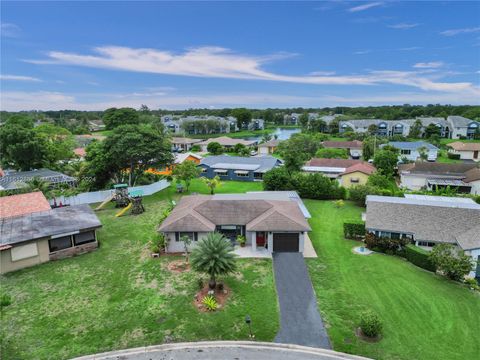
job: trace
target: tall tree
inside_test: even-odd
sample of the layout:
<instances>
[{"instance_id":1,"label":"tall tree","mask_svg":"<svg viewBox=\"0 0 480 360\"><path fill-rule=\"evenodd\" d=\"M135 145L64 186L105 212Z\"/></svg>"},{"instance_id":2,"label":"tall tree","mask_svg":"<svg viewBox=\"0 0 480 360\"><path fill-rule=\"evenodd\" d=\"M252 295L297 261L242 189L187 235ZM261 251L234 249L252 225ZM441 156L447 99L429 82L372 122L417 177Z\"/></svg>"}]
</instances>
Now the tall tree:
<instances>
[{"instance_id":1,"label":"tall tree","mask_svg":"<svg viewBox=\"0 0 480 360\"><path fill-rule=\"evenodd\" d=\"M237 125L239 129L246 127L250 123L252 119L252 115L251 111L245 108L236 108L231 111L231 115L237 119Z\"/></svg>"},{"instance_id":2,"label":"tall tree","mask_svg":"<svg viewBox=\"0 0 480 360\"><path fill-rule=\"evenodd\" d=\"M135 109L131 108L110 108L104 111L103 117L103 121L105 124L107 129L113 129L119 126L131 124L139 124L139 114Z\"/></svg>"},{"instance_id":3,"label":"tall tree","mask_svg":"<svg viewBox=\"0 0 480 360\"><path fill-rule=\"evenodd\" d=\"M408 137L413 138L420 138L422 129L423 126L421 121L418 118L414 123L410 129Z\"/></svg>"},{"instance_id":4,"label":"tall tree","mask_svg":"<svg viewBox=\"0 0 480 360\"><path fill-rule=\"evenodd\" d=\"M388 177L388 178L392 178L395 172L395 168L398 162L398 150L385 147L375 153L374 160L374 164L380 173Z\"/></svg>"},{"instance_id":5,"label":"tall tree","mask_svg":"<svg viewBox=\"0 0 480 360\"><path fill-rule=\"evenodd\" d=\"M187 193L188 191L192 180L200 175L201 169L197 167L197 165L195 162L187 160L182 163L175 166L173 170L172 175L176 177L179 181L184 181Z\"/></svg>"}]
</instances>

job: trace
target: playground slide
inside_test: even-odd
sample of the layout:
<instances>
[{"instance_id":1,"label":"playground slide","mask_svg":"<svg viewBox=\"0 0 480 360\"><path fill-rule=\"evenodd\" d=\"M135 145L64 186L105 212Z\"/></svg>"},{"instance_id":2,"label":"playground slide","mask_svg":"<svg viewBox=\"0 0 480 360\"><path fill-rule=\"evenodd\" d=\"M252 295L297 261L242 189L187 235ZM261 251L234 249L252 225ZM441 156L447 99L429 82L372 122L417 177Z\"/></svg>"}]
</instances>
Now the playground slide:
<instances>
[{"instance_id":1,"label":"playground slide","mask_svg":"<svg viewBox=\"0 0 480 360\"><path fill-rule=\"evenodd\" d=\"M97 211L101 209L113 199L114 195L112 194L108 196L99 206L95 208L95 211Z\"/></svg>"},{"instance_id":2,"label":"playground slide","mask_svg":"<svg viewBox=\"0 0 480 360\"><path fill-rule=\"evenodd\" d=\"M119 217L121 216L126 212L132 207L132 202L130 202L127 207L124 208L114 216Z\"/></svg>"}]
</instances>

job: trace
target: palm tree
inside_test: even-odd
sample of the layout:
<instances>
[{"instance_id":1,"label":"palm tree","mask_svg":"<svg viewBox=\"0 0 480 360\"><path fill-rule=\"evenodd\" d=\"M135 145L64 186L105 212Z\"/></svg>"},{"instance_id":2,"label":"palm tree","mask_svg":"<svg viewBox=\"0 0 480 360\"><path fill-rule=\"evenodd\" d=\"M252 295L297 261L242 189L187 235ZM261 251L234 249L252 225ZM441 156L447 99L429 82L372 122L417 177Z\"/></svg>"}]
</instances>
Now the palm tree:
<instances>
[{"instance_id":1,"label":"palm tree","mask_svg":"<svg viewBox=\"0 0 480 360\"><path fill-rule=\"evenodd\" d=\"M220 275L225 275L235 271L236 269L236 256L233 252L233 248L230 242L221 234L216 232L213 232L208 234L206 238L199 242L197 246L191 251L190 262L192 267L195 271L205 273L210 276L209 287L213 290L216 286L216 278Z\"/></svg>"},{"instance_id":2,"label":"palm tree","mask_svg":"<svg viewBox=\"0 0 480 360\"><path fill-rule=\"evenodd\" d=\"M35 192L39 191L43 193L46 198L50 198L51 197L51 193L50 182L48 182L44 180L39 177L35 177L33 178L27 182L25 188L24 187L25 192Z\"/></svg>"},{"instance_id":3,"label":"palm tree","mask_svg":"<svg viewBox=\"0 0 480 360\"><path fill-rule=\"evenodd\" d=\"M218 175L211 179L207 178L203 178L203 180L207 186L208 188L209 186L212 195L214 194L215 190L215 188L221 184L219 176Z\"/></svg>"}]
</instances>

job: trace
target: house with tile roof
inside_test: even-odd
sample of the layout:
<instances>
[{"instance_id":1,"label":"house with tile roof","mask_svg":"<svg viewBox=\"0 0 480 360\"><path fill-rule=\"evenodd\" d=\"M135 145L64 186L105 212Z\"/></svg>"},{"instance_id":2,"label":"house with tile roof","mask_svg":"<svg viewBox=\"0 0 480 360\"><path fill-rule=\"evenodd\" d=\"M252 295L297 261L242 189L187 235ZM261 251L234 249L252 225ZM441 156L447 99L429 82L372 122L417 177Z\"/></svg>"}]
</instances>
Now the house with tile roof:
<instances>
[{"instance_id":1,"label":"house with tile roof","mask_svg":"<svg viewBox=\"0 0 480 360\"><path fill-rule=\"evenodd\" d=\"M89 205L68 206L51 209L47 200L41 192L0 197L0 274L2 274L49 261L81 254L96 249L98 245L96 234L96 230L102 226L99 220Z\"/></svg>"},{"instance_id":2,"label":"house with tile roof","mask_svg":"<svg viewBox=\"0 0 480 360\"><path fill-rule=\"evenodd\" d=\"M190 151L193 145L194 145L203 141L200 139L194 139L183 137L172 137L171 140L172 146L172 150L176 152L185 151Z\"/></svg>"},{"instance_id":3,"label":"house with tile roof","mask_svg":"<svg viewBox=\"0 0 480 360\"><path fill-rule=\"evenodd\" d=\"M366 201L366 230L380 237L399 238L409 238L415 245L429 251L437 244L446 243L451 244L464 251L466 255L470 256L474 262L478 262L480 255L480 205L469 199L464 198L408 195L404 198L368 195ZM469 277L480 277L480 267L477 263L477 267L473 267Z\"/></svg>"},{"instance_id":4,"label":"house with tile roof","mask_svg":"<svg viewBox=\"0 0 480 360\"><path fill-rule=\"evenodd\" d=\"M332 179L336 179L340 185L347 188L366 184L370 175L376 171L376 168L371 164L365 161L350 159L335 159L313 158L302 167L302 171L309 173L320 173Z\"/></svg>"},{"instance_id":5,"label":"house with tile roof","mask_svg":"<svg viewBox=\"0 0 480 360\"><path fill-rule=\"evenodd\" d=\"M400 178L400 186L409 190L431 190L442 189L448 187L455 190L460 193L480 194L480 169L476 163L443 163L421 162L414 162L416 163L401 164L397 167Z\"/></svg>"},{"instance_id":6,"label":"house with tile roof","mask_svg":"<svg viewBox=\"0 0 480 360\"><path fill-rule=\"evenodd\" d=\"M458 141L447 144L448 147L450 147L449 153L458 154L461 160L472 160L476 162L480 162L480 143L469 143Z\"/></svg>"},{"instance_id":7,"label":"house with tile roof","mask_svg":"<svg viewBox=\"0 0 480 360\"><path fill-rule=\"evenodd\" d=\"M211 232L220 232L234 245L238 236L245 236L247 246L251 246L254 251L258 249L266 249L270 252L303 252L306 233L311 230L306 218L309 214L298 195L292 197L292 192L252 192L254 193L236 194L199 195L184 196L169 215L159 227L158 231L166 235L167 240L167 252L184 252L182 237L187 236L191 238L193 246Z\"/></svg>"},{"instance_id":8,"label":"house with tile roof","mask_svg":"<svg viewBox=\"0 0 480 360\"><path fill-rule=\"evenodd\" d=\"M262 181L264 173L280 165L282 161L272 156L264 156L246 157L223 155L217 156L209 156L202 159L199 166L202 170L201 177L213 178L218 175L223 180L254 181Z\"/></svg>"}]
</instances>

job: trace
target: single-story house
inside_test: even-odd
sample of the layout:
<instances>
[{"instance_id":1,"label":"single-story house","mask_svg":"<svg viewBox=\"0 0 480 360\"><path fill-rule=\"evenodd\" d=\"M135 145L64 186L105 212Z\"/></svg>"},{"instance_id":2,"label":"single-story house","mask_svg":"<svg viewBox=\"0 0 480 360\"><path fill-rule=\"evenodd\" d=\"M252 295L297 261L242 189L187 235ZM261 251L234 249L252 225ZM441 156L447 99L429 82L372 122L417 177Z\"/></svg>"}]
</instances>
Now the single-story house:
<instances>
[{"instance_id":1,"label":"single-story house","mask_svg":"<svg viewBox=\"0 0 480 360\"><path fill-rule=\"evenodd\" d=\"M258 193L183 196L170 215L159 226L158 231L167 235L167 252L184 252L184 244L181 238L186 235L192 239L192 246L211 232L220 232L234 245L239 234L245 236L247 246L251 246L253 250L266 249L270 252L303 252L305 233L311 230L306 218L307 214L302 209L298 195L292 197L287 194L293 192L262 192Z\"/></svg>"},{"instance_id":2,"label":"single-story house","mask_svg":"<svg viewBox=\"0 0 480 360\"><path fill-rule=\"evenodd\" d=\"M207 140L197 143L201 146L202 151L207 152L207 148L209 143L215 142L219 143L223 148L229 149L235 147L235 145L239 144L243 144L244 146L249 147L256 145L257 141L252 140L236 139L231 138L226 136L222 136L220 137L207 139Z\"/></svg>"},{"instance_id":3,"label":"single-story house","mask_svg":"<svg viewBox=\"0 0 480 360\"><path fill-rule=\"evenodd\" d=\"M194 139L182 137L172 137L171 141L172 145L172 150L175 151L189 151L192 147L194 145L203 141L200 139Z\"/></svg>"},{"instance_id":4,"label":"single-story house","mask_svg":"<svg viewBox=\"0 0 480 360\"><path fill-rule=\"evenodd\" d=\"M280 165L282 161L272 156L241 157L237 156L220 155L218 156L209 156L202 159L199 165L202 170L201 176L209 178L213 178L218 175L223 180L257 181L262 181L264 173Z\"/></svg>"},{"instance_id":5,"label":"single-story house","mask_svg":"<svg viewBox=\"0 0 480 360\"><path fill-rule=\"evenodd\" d=\"M361 160L345 159L335 159L313 158L302 167L302 171L309 173L320 173L332 179L336 179L341 185L348 188L359 185L366 185L369 176L377 170L373 165Z\"/></svg>"},{"instance_id":6,"label":"single-story house","mask_svg":"<svg viewBox=\"0 0 480 360\"><path fill-rule=\"evenodd\" d=\"M452 148L448 151L453 154L460 154L460 159L465 160L472 160L477 162L480 161L480 143L468 143L457 141L446 145Z\"/></svg>"},{"instance_id":7,"label":"single-story house","mask_svg":"<svg viewBox=\"0 0 480 360\"><path fill-rule=\"evenodd\" d=\"M86 155L86 151L84 147L78 147L73 150L75 157L81 160L83 160L84 159Z\"/></svg>"},{"instance_id":8,"label":"single-story house","mask_svg":"<svg viewBox=\"0 0 480 360\"><path fill-rule=\"evenodd\" d=\"M403 198L368 195L366 202L366 230L379 236L394 238L409 238L415 245L430 251L435 244L449 243L464 251L466 255L471 256L473 261L478 261L480 256L480 205L475 203L472 199L463 198L416 195L407 195ZM480 276L480 267L477 263L477 268L473 267L469 277Z\"/></svg>"},{"instance_id":9,"label":"single-story house","mask_svg":"<svg viewBox=\"0 0 480 360\"><path fill-rule=\"evenodd\" d=\"M325 148L346 149L349 155L352 159L360 159L362 155L363 143L363 142L356 140L352 141L326 141L322 142L323 147Z\"/></svg>"},{"instance_id":10,"label":"single-story house","mask_svg":"<svg viewBox=\"0 0 480 360\"><path fill-rule=\"evenodd\" d=\"M61 184L75 185L76 181L74 177L69 176L53 170L43 168L39 169L30 171L5 171L3 176L0 177L0 190L16 190L26 186L27 183L35 178L39 178L49 183L53 186Z\"/></svg>"},{"instance_id":11,"label":"single-story house","mask_svg":"<svg viewBox=\"0 0 480 360\"><path fill-rule=\"evenodd\" d=\"M88 121L88 127L91 132L92 130L92 132L105 130L106 126L103 121L104 120L92 120Z\"/></svg>"},{"instance_id":12,"label":"single-story house","mask_svg":"<svg viewBox=\"0 0 480 360\"><path fill-rule=\"evenodd\" d=\"M421 148L426 150L427 156L427 161L436 161L438 154L439 149L435 146L427 142L420 141L416 142L389 142L388 144L384 144L380 145L380 149L387 145L392 146L400 150L398 159L401 160L406 157L410 161L416 161L420 159Z\"/></svg>"},{"instance_id":13,"label":"single-story house","mask_svg":"<svg viewBox=\"0 0 480 360\"><path fill-rule=\"evenodd\" d=\"M269 155L274 153L281 141L277 139L273 139L263 143L259 144L258 147L258 153L261 155Z\"/></svg>"},{"instance_id":14,"label":"single-story house","mask_svg":"<svg viewBox=\"0 0 480 360\"><path fill-rule=\"evenodd\" d=\"M400 164L398 167L398 172L400 176L400 186L410 190L432 190L450 187L460 193L480 194L480 169L476 163L441 163L415 162L417 163Z\"/></svg>"},{"instance_id":15,"label":"single-story house","mask_svg":"<svg viewBox=\"0 0 480 360\"><path fill-rule=\"evenodd\" d=\"M158 175L165 175L167 176L172 174L173 168L177 165L182 163L186 161L191 161L197 164L199 164L202 158L203 158L201 155L189 152L185 153L178 153L174 154L175 158L173 165L169 166L162 170L158 170L153 168L149 168L146 172Z\"/></svg>"},{"instance_id":16,"label":"single-story house","mask_svg":"<svg viewBox=\"0 0 480 360\"><path fill-rule=\"evenodd\" d=\"M0 209L2 209L0 216L0 273L2 274L49 261L80 254L96 249L98 245L95 231L102 226L99 220L91 208L87 205L70 206L51 209L49 203L41 192L32 193L9 196L0 198Z\"/></svg>"}]
</instances>

